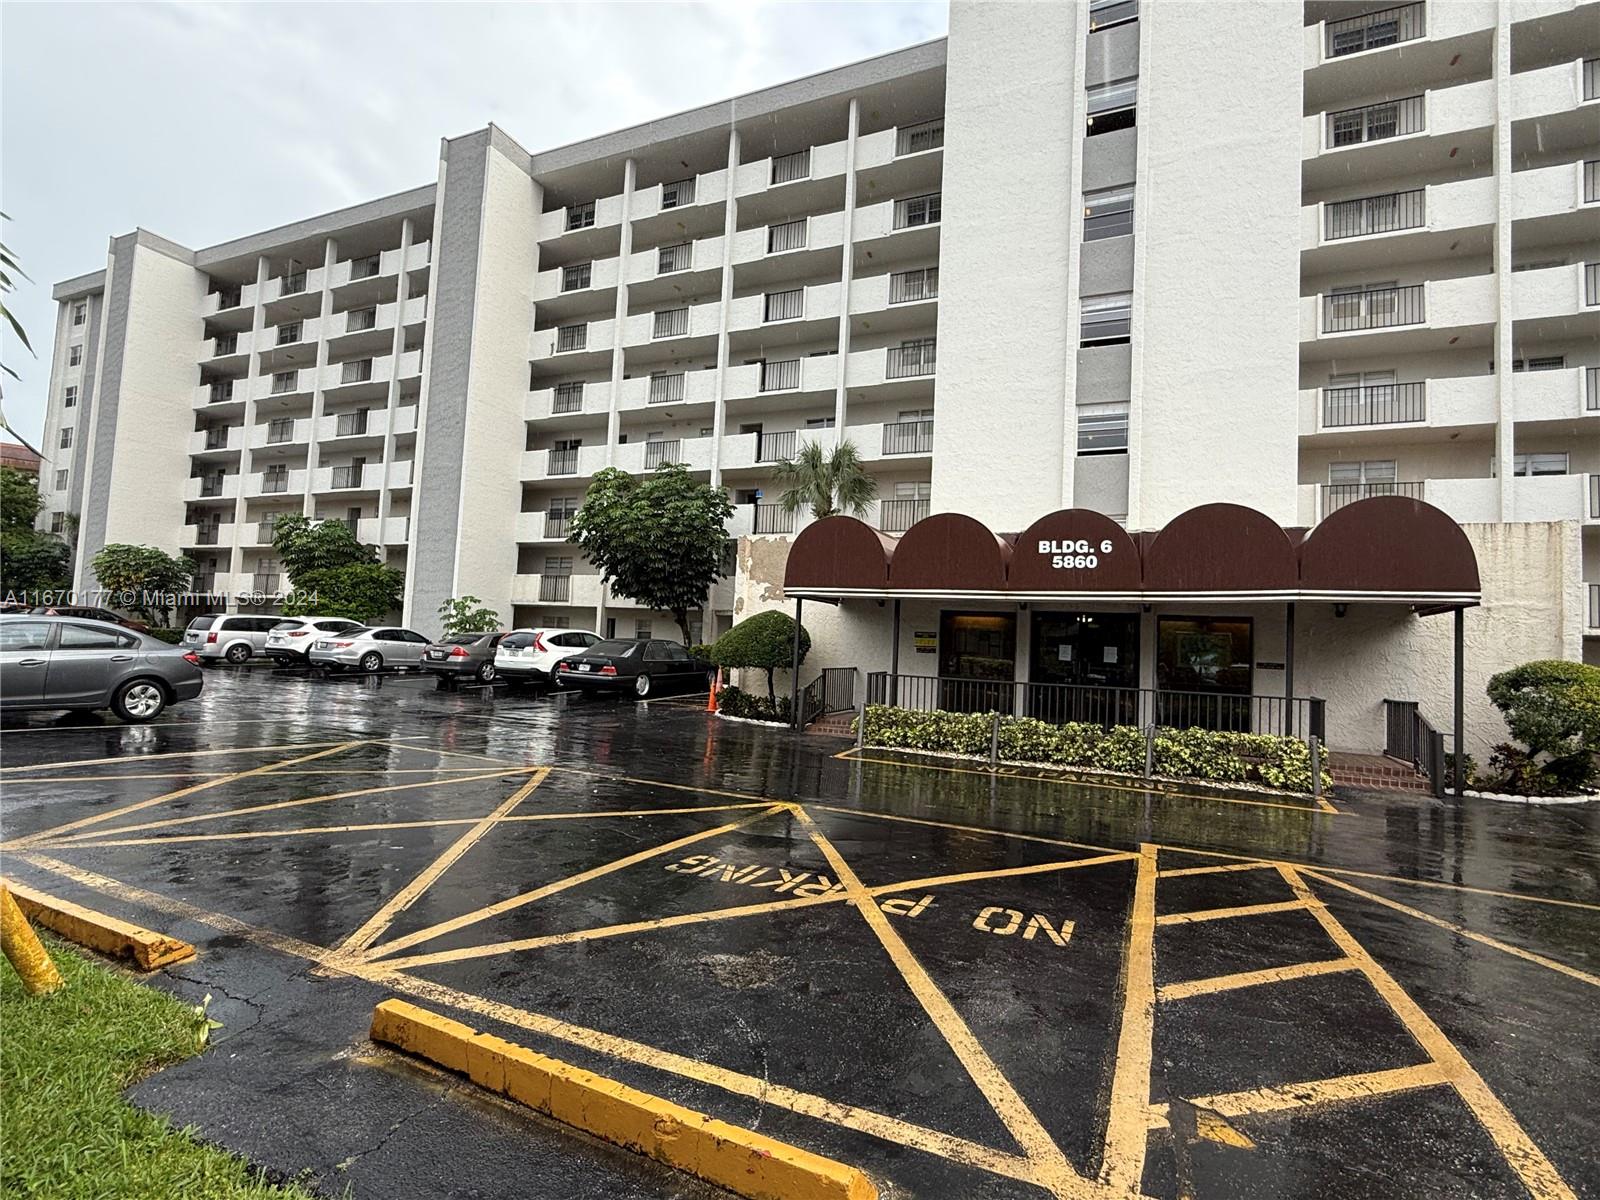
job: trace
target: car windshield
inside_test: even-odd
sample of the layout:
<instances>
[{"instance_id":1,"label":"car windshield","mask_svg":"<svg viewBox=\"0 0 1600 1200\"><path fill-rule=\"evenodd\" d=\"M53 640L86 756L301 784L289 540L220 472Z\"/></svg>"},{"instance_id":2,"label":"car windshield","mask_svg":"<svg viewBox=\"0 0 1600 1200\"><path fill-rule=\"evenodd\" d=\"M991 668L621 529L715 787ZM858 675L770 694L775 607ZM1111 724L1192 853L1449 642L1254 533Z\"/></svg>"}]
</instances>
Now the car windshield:
<instances>
[{"instance_id":1,"label":"car windshield","mask_svg":"<svg viewBox=\"0 0 1600 1200\"><path fill-rule=\"evenodd\" d=\"M439 644L452 645L472 645L492 635L480 632L459 634L439 639Z\"/></svg>"},{"instance_id":2,"label":"car windshield","mask_svg":"<svg viewBox=\"0 0 1600 1200\"><path fill-rule=\"evenodd\" d=\"M191 620L187 627L190 630L208 630L218 619L217 615L206 615L197 617Z\"/></svg>"},{"instance_id":3,"label":"car windshield","mask_svg":"<svg viewBox=\"0 0 1600 1200\"><path fill-rule=\"evenodd\" d=\"M286 619L276 623L270 628L272 632L291 630L300 628L304 621L297 619Z\"/></svg>"},{"instance_id":4,"label":"car windshield","mask_svg":"<svg viewBox=\"0 0 1600 1200\"><path fill-rule=\"evenodd\" d=\"M597 643L589 648L587 652L590 655L623 658L628 657L637 652L642 643L636 641L606 640Z\"/></svg>"},{"instance_id":5,"label":"car windshield","mask_svg":"<svg viewBox=\"0 0 1600 1200\"><path fill-rule=\"evenodd\" d=\"M521 649L535 645L536 633L512 633L502 640L500 644L504 648Z\"/></svg>"}]
</instances>

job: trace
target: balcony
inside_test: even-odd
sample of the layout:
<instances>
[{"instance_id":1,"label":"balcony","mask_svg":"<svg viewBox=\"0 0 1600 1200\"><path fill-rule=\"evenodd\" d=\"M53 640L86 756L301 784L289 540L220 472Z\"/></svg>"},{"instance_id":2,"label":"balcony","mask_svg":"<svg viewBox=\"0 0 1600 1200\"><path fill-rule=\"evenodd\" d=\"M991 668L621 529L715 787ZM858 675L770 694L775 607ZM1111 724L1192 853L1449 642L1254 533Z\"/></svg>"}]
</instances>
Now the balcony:
<instances>
[{"instance_id":1,"label":"balcony","mask_svg":"<svg viewBox=\"0 0 1600 1200\"><path fill-rule=\"evenodd\" d=\"M564 604L592 608L598 604L601 598L599 575L590 573L549 572L520 574L513 577L511 598L514 605L551 604Z\"/></svg>"},{"instance_id":2,"label":"balcony","mask_svg":"<svg viewBox=\"0 0 1600 1200\"><path fill-rule=\"evenodd\" d=\"M249 475L249 489L247 494L252 497L288 495L303 495L306 491L308 472L302 469L285 468L278 470L270 469Z\"/></svg>"},{"instance_id":3,"label":"balcony","mask_svg":"<svg viewBox=\"0 0 1600 1200\"><path fill-rule=\"evenodd\" d=\"M755 463L775 463L793 459L797 448L798 430L756 434Z\"/></svg>"},{"instance_id":4,"label":"balcony","mask_svg":"<svg viewBox=\"0 0 1600 1200\"><path fill-rule=\"evenodd\" d=\"M883 424L882 429L882 452L884 456L901 455L925 455L933 453L933 421L928 419Z\"/></svg>"},{"instance_id":5,"label":"balcony","mask_svg":"<svg viewBox=\"0 0 1600 1200\"><path fill-rule=\"evenodd\" d=\"M242 428L238 426L227 426L194 431L189 437L188 450L191 455L212 452L238 451L242 443Z\"/></svg>"},{"instance_id":6,"label":"balcony","mask_svg":"<svg viewBox=\"0 0 1600 1200\"><path fill-rule=\"evenodd\" d=\"M287 446L307 443L310 438L312 423L309 418L277 418L264 423L257 423L251 427L249 440L252 450L272 446Z\"/></svg>"},{"instance_id":7,"label":"balcony","mask_svg":"<svg viewBox=\"0 0 1600 1200\"><path fill-rule=\"evenodd\" d=\"M251 332L247 330L222 334L206 340L202 345L201 356L202 361L208 361L224 358L246 355L251 351L253 344Z\"/></svg>"},{"instance_id":8,"label":"balcony","mask_svg":"<svg viewBox=\"0 0 1600 1200\"><path fill-rule=\"evenodd\" d=\"M536 480L548 478L590 477L606 465L606 447L602 445L583 445L558 449L524 451L521 476L526 480Z\"/></svg>"},{"instance_id":9,"label":"balcony","mask_svg":"<svg viewBox=\"0 0 1600 1200\"><path fill-rule=\"evenodd\" d=\"M1420 188L1411 190L1324 204L1323 209L1324 222L1323 239L1327 241L1419 228L1425 225L1426 189Z\"/></svg>"},{"instance_id":10,"label":"balcony","mask_svg":"<svg viewBox=\"0 0 1600 1200\"><path fill-rule=\"evenodd\" d=\"M936 365L936 339L928 338L886 349L884 377L889 380L901 379L934 375Z\"/></svg>"},{"instance_id":11,"label":"balcony","mask_svg":"<svg viewBox=\"0 0 1600 1200\"><path fill-rule=\"evenodd\" d=\"M795 531L796 513L786 509L780 502L757 502L750 505L751 513L751 533L756 536L767 536L791 534Z\"/></svg>"},{"instance_id":12,"label":"balcony","mask_svg":"<svg viewBox=\"0 0 1600 1200\"><path fill-rule=\"evenodd\" d=\"M652 405L683 402L686 392L686 375L683 371L675 373L654 373L648 377L648 388L647 403Z\"/></svg>"},{"instance_id":13,"label":"balcony","mask_svg":"<svg viewBox=\"0 0 1600 1200\"><path fill-rule=\"evenodd\" d=\"M1600 368L1592 367L1574 369L1523 371L1514 376L1513 391L1516 421L1521 422L1568 422L1586 417L1592 418L1600 413ZM1590 434L1600 433L1600 427L1594 427Z\"/></svg>"},{"instance_id":14,"label":"balcony","mask_svg":"<svg viewBox=\"0 0 1600 1200\"><path fill-rule=\"evenodd\" d=\"M878 502L878 530L888 533L903 533L918 521L929 515L930 501L926 499L883 499Z\"/></svg>"},{"instance_id":15,"label":"balcony","mask_svg":"<svg viewBox=\"0 0 1600 1200\"><path fill-rule=\"evenodd\" d=\"M363 485L363 480L366 470L365 465L351 465L331 468L331 476L329 487L334 490L351 489L360 489Z\"/></svg>"},{"instance_id":16,"label":"balcony","mask_svg":"<svg viewBox=\"0 0 1600 1200\"><path fill-rule=\"evenodd\" d=\"M255 572L251 577L252 584L251 590L259 594L272 595L280 594L281 589L280 582L282 576L278 573Z\"/></svg>"},{"instance_id":17,"label":"balcony","mask_svg":"<svg viewBox=\"0 0 1600 1200\"><path fill-rule=\"evenodd\" d=\"M1399 496L1422 500L1424 493L1424 483L1420 481L1404 482L1395 481L1321 485L1321 499L1320 516L1324 518L1345 505L1376 496Z\"/></svg>"},{"instance_id":18,"label":"balcony","mask_svg":"<svg viewBox=\"0 0 1600 1200\"><path fill-rule=\"evenodd\" d=\"M239 475L230 473L225 475L214 474L190 478L185 481L184 498L191 501L211 499L233 499L239 495Z\"/></svg>"},{"instance_id":19,"label":"balcony","mask_svg":"<svg viewBox=\"0 0 1600 1200\"><path fill-rule=\"evenodd\" d=\"M688 305L676 305L651 312L638 313L628 317L624 327L624 345L632 347L640 347L655 342L687 337L696 338L715 338L719 331L719 302L713 301Z\"/></svg>"},{"instance_id":20,"label":"balcony","mask_svg":"<svg viewBox=\"0 0 1600 1200\"><path fill-rule=\"evenodd\" d=\"M587 201L582 201L541 213L537 219L538 236L541 241L564 239L573 245L599 244L596 235L603 235L615 242L615 233L622 217L622 195L614 194Z\"/></svg>"},{"instance_id":21,"label":"balcony","mask_svg":"<svg viewBox=\"0 0 1600 1200\"><path fill-rule=\"evenodd\" d=\"M222 544L222 532L223 526L219 523L206 523L187 526L184 545L205 546L217 546ZM229 541L231 545L231 530Z\"/></svg>"},{"instance_id":22,"label":"balcony","mask_svg":"<svg viewBox=\"0 0 1600 1200\"><path fill-rule=\"evenodd\" d=\"M1414 3L1380 10L1345 19L1326 22L1324 26L1324 56L1330 59L1423 38L1426 32L1425 7L1424 3Z\"/></svg>"},{"instance_id":23,"label":"balcony","mask_svg":"<svg viewBox=\"0 0 1600 1200\"><path fill-rule=\"evenodd\" d=\"M1454 147L1459 153L1490 154L1489 130L1496 117L1495 84L1487 80L1407 94L1363 106L1313 113L1304 117L1302 140L1303 184L1308 189L1343 187L1365 180L1377 181L1401 178L1414 173L1420 152L1408 139L1434 139L1445 150Z\"/></svg>"},{"instance_id":24,"label":"balcony","mask_svg":"<svg viewBox=\"0 0 1600 1200\"><path fill-rule=\"evenodd\" d=\"M1327 113L1324 147L1331 150L1421 132L1425 127L1425 98L1422 94L1408 97Z\"/></svg>"},{"instance_id":25,"label":"balcony","mask_svg":"<svg viewBox=\"0 0 1600 1200\"><path fill-rule=\"evenodd\" d=\"M1493 325L1497 313L1496 280L1491 274L1432 280L1424 284L1345 291L1302 297L1302 343L1324 342L1322 355L1333 356L1340 342L1356 336L1362 339L1363 353L1381 353L1434 348L1437 332Z\"/></svg>"},{"instance_id":26,"label":"balcony","mask_svg":"<svg viewBox=\"0 0 1600 1200\"><path fill-rule=\"evenodd\" d=\"M1543 318L1564 318L1576 316L1582 308L1600 302L1600 280L1591 266L1575 264L1514 272L1511 277L1512 314L1517 322Z\"/></svg>"},{"instance_id":27,"label":"balcony","mask_svg":"<svg viewBox=\"0 0 1600 1200\"><path fill-rule=\"evenodd\" d=\"M358 540L368 544L389 546L404 545L407 541L409 530L409 518L405 516L393 516L386 518L361 518L356 522L355 531Z\"/></svg>"},{"instance_id":28,"label":"balcony","mask_svg":"<svg viewBox=\"0 0 1600 1200\"><path fill-rule=\"evenodd\" d=\"M199 385L194 392L192 404L197 408L234 402L242 403L245 398L245 380L218 380Z\"/></svg>"},{"instance_id":29,"label":"balcony","mask_svg":"<svg viewBox=\"0 0 1600 1200\"><path fill-rule=\"evenodd\" d=\"M1460 431L1472 427L1491 428L1498 419L1498 385L1492 374L1454 377L1436 377L1425 382L1370 385L1363 387L1306 389L1301 392L1300 436L1309 437L1336 430L1346 440L1351 432L1370 428L1378 435L1393 425L1418 424L1432 429Z\"/></svg>"},{"instance_id":30,"label":"balcony","mask_svg":"<svg viewBox=\"0 0 1600 1200\"><path fill-rule=\"evenodd\" d=\"M943 148L944 142L944 119L940 118L935 120L898 128L896 132L896 142L895 153L897 158Z\"/></svg>"},{"instance_id":31,"label":"balcony","mask_svg":"<svg viewBox=\"0 0 1600 1200\"><path fill-rule=\"evenodd\" d=\"M1540 476L1517 476L1512 479L1512 519L1519 521L1577 521L1591 523L1600 519L1600 475L1567 474Z\"/></svg>"}]
</instances>

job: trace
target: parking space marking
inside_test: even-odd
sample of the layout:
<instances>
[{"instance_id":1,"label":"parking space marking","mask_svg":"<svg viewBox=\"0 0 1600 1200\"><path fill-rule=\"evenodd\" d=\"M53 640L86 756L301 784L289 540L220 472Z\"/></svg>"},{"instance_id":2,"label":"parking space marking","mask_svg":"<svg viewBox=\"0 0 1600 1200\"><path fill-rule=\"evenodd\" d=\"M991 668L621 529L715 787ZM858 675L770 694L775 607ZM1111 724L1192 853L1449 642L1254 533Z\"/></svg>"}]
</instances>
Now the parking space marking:
<instances>
[{"instance_id":1,"label":"parking space marking","mask_svg":"<svg viewBox=\"0 0 1600 1200\"><path fill-rule=\"evenodd\" d=\"M1161 914L1155 919L1158 925L1183 924L1225 919L1232 919L1290 911L1306 908L1306 901L1298 899L1285 901Z\"/></svg>"},{"instance_id":2,"label":"parking space marking","mask_svg":"<svg viewBox=\"0 0 1600 1200\"><path fill-rule=\"evenodd\" d=\"M1163 1001L1173 1001L1189 997L1353 970L1357 969L1357 963L1347 958L1337 958L1197 979L1164 985L1158 991L1158 998Z\"/></svg>"},{"instance_id":3,"label":"parking space marking","mask_svg":"<svg viewBox=\"0 0 1600 1200\"><path fill-rule=\"evenodd\" d=\"M783 811L792 806L776 802L762 811L753 812L715 828L695 833L574 874L504 900L458 916L369 949L363 957L376 959L496 916L578 885L707 839L724 835L763 818Z\"/></svg>"},{"instance_id":4,"label":"parking space marking","mask_svg":"<svg viewBox=\"0 0 1600 1200\"><path fill-rule=\"evenodd\" d=\"M1131 1197L1139 1193L1147 1153L1146 1114L1149 1106L1155 1011L1154 962L1155 898L1157 847L1144 842L1140 845L1125 960L1123 1000L1104 1147L1099 1179L1109 1187Z\"/></svg>"},{"instance_id":5,"label":"parking space marking","mask_svg":"<svg viewBox=\"0 0 1600 1200\"><path fill-rule=\"evenodd\" d=\"M338 743L295 743L279 745L222 748L218 749L177 751L138 755L135 761L142 762L175 758L192 758L234 754L257 753L297 749L315 749L329 747L339 749L361 744L356 741ZM50 769L64 769L120 763L126 765L131 759L126 754L108 757L70 761L0 766L0 777L7 777L16 772ZM6 730L4 736L11 737L11 731Z\"/></svg>"},{"instance_id":6,"label":"parking space marking","mask_svg":"<svg viewBox=\"0 0 1600 1200\"><path fill-rule=\"evenodd\" d=\"M1158 873L1158 878L1171 878L1220 873L1225 873L1271 869L1272 864L1267 862L1244 862L1236 863L1163 870Z\"/></svg>"},{"instance_id":7,"label":"parking space marking","mask_svg":"<svg viewBox=\"0 0 1600 1200\"><path fill-rule=\"evenodd\" d=\"M195 784L107 812L94 814L60 826L5 843L3 848L19 848L59 839L62 834L97 824L233 782L267 774L281 767L318 759L350 749L362 743L346 741L312 753L258 766Z\"/></svg>"},{"instance_id":8,"label":"parking space marking","mask_svg":"<svg viewBox=\"0 0 1600 1200\"><path fill-rule=\"evenodd\" d=\"M1444 920L1433 915L1314 871L1308 869L1304 872L1323 883L1343 890L1455 934L1472 940L1596 987L1600 987L1600 977L1569 966L1560 962Z\"/></svg>"},{"instance_id":9,"label":"parking space marking","mask_svg":"<svg viewBox=\"0 0 1600 1200\"><path fill-rule=\"evenodd\" d=\"M1423 1064L1194 1098L1182 1102L1197 1109L1207 1110L1225 1118L1236 1118L1361 1100L1450 1083L1448 1072L1437 1062ZM1151 1128L1165 1127L1170 1119L1170 1105L1152 1105Z\"/></svg>"}]
</instances>

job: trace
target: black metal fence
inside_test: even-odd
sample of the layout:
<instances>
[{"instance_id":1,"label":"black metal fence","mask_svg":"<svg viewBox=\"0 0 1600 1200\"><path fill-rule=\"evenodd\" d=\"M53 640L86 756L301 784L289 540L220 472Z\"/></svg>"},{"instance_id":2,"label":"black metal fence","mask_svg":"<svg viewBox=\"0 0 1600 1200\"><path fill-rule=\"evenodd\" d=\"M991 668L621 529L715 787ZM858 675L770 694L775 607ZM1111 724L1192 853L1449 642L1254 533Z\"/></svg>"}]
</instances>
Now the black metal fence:
<instances>
[{"instance_id":1,"label":"black metal fence","mask_svg":"<svg viewBox=\"0 0 1600 1200\"><path fill-rule=\"evenodd\" d=\"M898 347L887 348L886 379L907 378L934 374L936 364L936 339L930 338L905 343Z\"/></svg>"},{"instance_id":2,"label":"black metal fence","mask_svg":"<svg viewBox=\"0 0 1600 1200\"><path fill-rule=\"evenodd\" d=\"M681 443L679 439L646 442L644 453L644 470L653 470L664 464L674 464L681 461Z\"/></svg>"},{"instance_id":3,"label":"black metal fence","mask_svg":"<svg viewBox=\"0 0 1600 1200\"><path fill-rule=\"evenodd\" d=\"M1328 428L1350 426L1418 422L1426 419L1425 382L1324 388L1323 393L1323 426Z\"/></svg>"},{"instance_id":4,"label":"black metal fence","mask_svg":"<svg viewBox=\"0 0 1600 1200\"><path fill-rule=\"evenodd\" d=\"M1445 793L1446 769L1445 737L1422 716L1416 702L1385 699L1385 756L1409 763L1420 773L1428 778L1434 795L1441 798Z\"/></svg>"},{"instance_id":5,"label":"black metal fence","mask_svg":"<svg viewBox=\"0 0 1600 1200\"><path fill-rule=\"evenodd\" d=\"M540 576L539 596L540 602L566 603L570 601L571 587L571 576L564 574L545 574Z\"/></svg>"},{"instance_id":6,"label":"black metal fence","mask_svg":"<svg viewBox=\"0 0 1600 1200\"><path fill-rule=\"evenodd\" d=\"M797 443L797 431L757 434L756 462L778 462L790 459L795 455Z\"/></svg>"},{"instance_id":7,"label":"black metal fence","mask_svg":"<svg viewBox=\"0 0 1600 1200\"><path fill-rule=\"evenodd\" d=\"M1039 719L1052 724L1085 723L1110 728L1114 726L1192 728L1237 732L1256 732L1325 740L1325 702L1320 698L1182 691L1163 689L1023 682L944 676L920 676L874 672L867 675L866 703L923 711L986 712Z\"/></svg>"},{"instance_id":8,"label":"black metal fence","mask_svg":"<svg viewBox=\"0 0 1600 1200\"><path fill-rule=\"evenodd\" d=\"M927 419L889 423L883 425L883 454L888 455L931 453L933 441L933 420Z\"/></svg>"},{"instance_id":9,"label":"black metal fence","mask_svg":"<svg viewBox=\"0 0 1600 1200\"><path fill-rule=\"evenodd\" d=\"M1422 94L1410 97L1327 113L1327 146L1334 148L1380 140L1422 131L1425 126L1425 103Z\"/></svg>"},{"instance_id":10,"label":"black metal fence","mask_svg":"<svg viewBox=\"0 0 1600 1200\"><path fill-rule=\"evenodd\" d=\"M879 520L878 527L882 532L901 533L907 531L917 522L929 514L930 501L926 499L909 498L911 499L884 499L879 502Z\"/></svg>"},{"instance_id":11,"label":"black metal fence","mask_svg":"<svg viewBox=\"0 0 1600 1200\"><path fill-rule=\"evenodd\" d=\"M1326 517L1346 504L1376 496L1396 495L1416 499L1423 499L1424 483L1420 481L1405 482L1375 482L1327 484L1322 487L1322 517Z\"/></svg>"},{"instance_id":12,"label":"black metal fence","mask_svg":"<svg viewBox=\"0 0 1600 1200\"><path fill-rule=\"evenodd\" d=\"M893 304L923 301L938 297L938 267L927 267L891 274L889 303Z\"/></svg>"},{"instance_id":13,"label":"black metal fence","mask_svg":"<svg viewBox=\"0 0 1600 1200\"><path fill-rule=\"evenodd\" d=\"M771 161L771 184L775 185L809 177L811 172L810 159L810 148L786 155L774 157Z\"/></svg>"},{"instance_id":14,"label":"black metal fence","mask_svg":"<svg viewBox=\"0 0 1600 1200\"><path fill-rule=\"evenodd\" d=\"M789 359L774 361L762 361L761 368L760 390L764 392L797 388L801 385L802 371L802 359Z\"/></svg>"},{"instance_id":15,"label":"black metal fence","mask_svg":"<svg viewBox=\"0 0 1600 1200\"><path fill-rule=\"evenodd\" d=\"M1324 238L1332 240L1421 227L1425 224L1425 189L1418 189L1328 203L1324 207Z\"/></svg>"},{"instance_id":16,"label":"black metal fence","mask_svg":"<svg viewBox=\"0 0 1600 1200\"><path fill-rule=\"evenodd\" d=\"M801 726L809 725L821 717L832 713L851 711L855 708L855 668L851 667L826 668L801 691Z\"/></svg>"},{"instance_id":17,"label":"black metal fence","mask_svg":"<svg viewBox=\"0 0 1600 1200\"><path fill-rule=\"evenodd\" d=\"M1420 38L1425 35L1425 5L1420 2L1371 12L1342 20L1330 21L1326 24L1326 56L1333 58Z\"/></svg>"},{"instance_id":18,"label":"black metal fence","mask_svg":"<svg viewBox=\"0 0 1600 1200\"><path fill-rule=\"evenodd\" d=\"M1425 285L1419 284L1335 292L1324 295L1323 333L1332 333L1420 324L1426 320Z\"/></svg>"},{"instance_id":19,"label":"black metal fence","mask_svg":"<svg viewBox=\"0 0 1600 1200\"><path fill-rule=\"evenodd\" d=\"M785 509L781 503L774 502L768 503L754 503L753 532L758 535L788 534L794 532L795 520L795 513Z\"/></svg>"}]
</instances>

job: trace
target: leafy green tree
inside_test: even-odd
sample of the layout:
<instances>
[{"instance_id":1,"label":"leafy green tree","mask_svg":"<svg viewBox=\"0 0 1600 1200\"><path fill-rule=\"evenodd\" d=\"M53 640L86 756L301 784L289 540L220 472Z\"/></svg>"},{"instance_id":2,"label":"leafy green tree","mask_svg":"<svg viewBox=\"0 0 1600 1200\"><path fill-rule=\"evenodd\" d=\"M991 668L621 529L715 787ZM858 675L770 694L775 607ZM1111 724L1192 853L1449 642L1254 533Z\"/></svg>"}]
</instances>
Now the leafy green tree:
<instances>
[{"instance_id":1,"label":"leafy green tree","mask_svg":"<svg viewBox=\"0 0 1600 1200\"><path fill-rule=\"evenodd\" d=\"M70 587L70 549L61 539L35 529L34 524L43 502L37 487L37 478L31 473L8 467L0 469L0 592L18 599L36 599L39 592L64 590Z\"/></svg>"},{"instance_id":2,"label":"leafy green tree","mask_svg":"<svg viewBox=\"0 0 1600 1200\"><path fill-rule=\"evenodd\" d=\"M472 594L448 599L441 604L438 611L444 637L460 634L478 632L492 632L500 628L501 621L497 612L485 606L480 599Z\"/></svg>"},{"instance_id":3,"label":"leafy green tree","mask_svg":"<svg viewBox=\"0 0 1600 1200\"><path fill-rule=\"evenodd\" d=\"M712 583L725 575L722 564L726 540L725 524L733 509L723 490L695 480L681 464L664 464L643 480L612 467L598 472L572 522L571 541L578 545L616 592L648 608L671 613L680 628L686 647L691 641L688 616L690 609L703 608Z\"/></svg>"},{"instance_id":4,"label":"leafy green tree","mask_svg":"<svg viewBox=\"0 0 1600 1200\"><path fill-rule=\"evenodd\" d=\"M175 595L187 590L195 570L194 562L186 557L169 555L156 547L119 543L105 545L90 563L102 588L117 595L110 597L111 604L142 614L166 626Z\"/></svg>"},{"instance_id":5,"label":"leafy green tree","mask_svg":"<svg viewBox=\"0 0 1600 1200\"><path fill-rule=\"evenodd\" d=\"M859 517L865 516L868 504L877 496L877 481L863 468L859 454L852 442L845 440L829 451L816 441L806 442L795 457L775 464L774 476L778 484L784 488L780 501L786 511L793 512L809 506L814 517L819 518L845 513Z\"/></svg>"},{"instance_id":6,"label":"leafy green tree","mask_svg":"<svg viewBox=\"0 0 1600 1200\"><path fill-rule=\"evenodd\" d=\"M767 610L754 615L736 624L710 647L708 656L714 665L724 668L756 668L765 670L769 700L775 703L774 670L793 666L795 621L785 613L777 610ZM800 631L800 658L803 663L811 647L811 637L802 624Z\"/></svg>"},{"instance_id":7,"label":"leafy green tree","mask_svg":"<svg viewBox=\"0 0 1600 1200\"><path fill-rule=\"evenodd\" d=\"M358 564L374 564L379 560L376 549L359 541L349 525L339 520L309 519L299 513L279 517L274 527L273 545L275 553L296 589L311 586L301 582L309 573Z\"/></svg>"},{"instance_id":8,"label":"leafy green tree","mask_svg":"<svg viewBox=\"0 0 1600 1200\"><path fill-rule=\"evenodd\" d=\"M43 500L38 491L37 477L31 473L11 467L2 467L0 471L0 533L7 535L33 531L35 521L43 505Z\"/></svg>"},{"instance_id":9,"label":"leafy green tree","mask_svg":"<svg viewBox=\"0 0 1600 1200\"><path fill-rule=\"evenodd\" d=\"M402 572L375 562L365 561L306 571L293 575L294 590L286 597L281 610L285 616L306 615L338 616L368 624L378 621L401 606L404 578Z\"/></svg>"}]
</instances>

